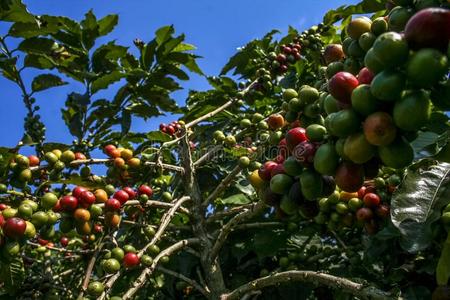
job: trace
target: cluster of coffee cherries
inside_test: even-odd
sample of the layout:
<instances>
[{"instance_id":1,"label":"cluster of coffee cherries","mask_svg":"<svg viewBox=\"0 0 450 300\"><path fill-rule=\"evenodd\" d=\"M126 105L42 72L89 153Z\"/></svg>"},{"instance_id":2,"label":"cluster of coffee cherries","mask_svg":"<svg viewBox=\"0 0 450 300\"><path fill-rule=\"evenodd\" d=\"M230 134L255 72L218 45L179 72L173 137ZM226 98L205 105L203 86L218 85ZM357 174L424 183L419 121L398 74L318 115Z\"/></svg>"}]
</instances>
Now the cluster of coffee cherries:
<instances>
[{"instance_id":1,"label":"cluster of coffee cherries","mask_svg":"<svg viewBox=\"0 0 450 300\"><path fill-rule=\"evenodd\" d=\"M159 126L160 131L167 134L171 136L177 136L177 134L180 130L183 125L185 124L184 121L180 120L178 121L173 121L170 123L169 124L161 123Z\"/></svg>"},{"instance_id":2,"label":"cluster of coffee cherries","mask_svg":"<svg viewBox=\"0 0 450 300\"><path fill-rule=\"evenodd\" d=\"M269 58L271 61L271 67L273 71L283 74L287 71L290 64L294 64L301 59L301 50L302 48L300 44L297 40L295 42L288 44L281 45L279 48L280 52L278 54L275 52L269 52Z\"/></svg>"}]
</instances>

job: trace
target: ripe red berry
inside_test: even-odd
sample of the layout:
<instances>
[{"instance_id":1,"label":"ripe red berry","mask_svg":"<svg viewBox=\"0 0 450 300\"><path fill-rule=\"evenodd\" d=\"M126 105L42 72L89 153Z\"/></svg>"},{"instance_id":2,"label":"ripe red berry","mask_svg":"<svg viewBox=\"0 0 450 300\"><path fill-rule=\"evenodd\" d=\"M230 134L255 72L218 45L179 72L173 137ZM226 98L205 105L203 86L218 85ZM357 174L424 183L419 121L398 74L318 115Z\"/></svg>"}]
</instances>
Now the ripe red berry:
<instances>
[{"instance_id":1,"label":"ripe red berry","mask_svg":"<svg viewBox=\"0 0 450 300\"><path fill-rule=\"evenodd\" d=\"M115 192L113 196L115 199L119 200L121 204L122 204L129 200L129 196L127 192L123 190L118 190L120 191Z\"/></svg>"},{"instance_id":2,"label":"ripe red berry","mask_svg":"<svg viewBox=\"0 0 450 300\"><path fill-rule=\"evenodd\" d=\"M72 195L77 198L80 199L83 192L87 191L87 189L83 187L78 186L76 187L72 190Z\"/></svg>"},{"instance_id":3,"label":"ripe red berry","mask_svg":"<svg viewBox=\"0 0 450 300\"><path fill-rule=\"evenodd\" d=\"M159 128L162 132L163 130L167 125L163 123L162 122L159 126Z\"/></svg>"},{"instance_id":4,"label":"ripe red berry","mask_svg":"<svg viewBox=\"0 0 450 300\"><path fill-rule=\"evenodd\" d=\"M62 211L61 202L61 201L59 198L55 205L52 209L54 212L58 212Z\"/></svg>"},{"instance_id":5,"label":"ripe red berry","mask_svg":"<svg viewBox=\"0 0 450 300\"><path fill-rule=\"evenodd\" d=\"M368 221L372 219L373 217L373 213L371 209L369 208L364 207L359 209L358 210L356 213L356 217L358 221Z\"/></svg>"},{"instance_id":6,"label":"ripe red berry","mask_svg":"<svg viewBox=\"0 0 450 300\"><path fill-rule=\"evenodd\" d=\"M278 165L276 162L272 161L268 161L263 164L263 165L258 171L259 176L262 180L267 181L269 181L271 178L271 173L274 168Z\"/></svg>"},{"instance_id":7,"label":"ripe red berry","mask_svg":"<svg viewBox=\"0 0 450 300\"><path fill-rule=\"evenodd\" d=\"M0 211L2 211L7 208L9 207L5 204L3 203L0 203Z\"/></svg>"},{"instance_id":8,"label":"ripe red berry","mask_svg":"<svg viewBox=\"0 0 450 300\"><path fill-rule=\"evenodd\" d=\"M79 152L76 152L75 155L75 160L85 160L86 158L86 157L83 153Z\"/></svg>"},{"instance_id":9,"label":"ripe red berry","mask_svg":"<svg viewBox=\"0 0 450 300\"><path fill-rule=\"evenodd\" d=\"M0 227L3 227L4 223L5 225L5 220L2 214L0 214Z\"/></svg>"},{"instance_id":10,"label":"ripe red berry","mask_svg":"<svg viewBox=\"0 0 450 300\"><path fill-rule=\"evenodd\" d=\"M367 187L363 186L358 190L357 194L358 192L358 197L359 199L363 199L364 196L366 192L366 188Z\"/></svg>"},{"instance_id":11,"label":"ripe red berry","mask_svg":"<svg viewBox=\"0 0 450 300\"><path fill-rule=\"evenodd\" d=\"M373 193L366 193L363 199L365 206L372 208L379 206L381 201L379 196L377 194Z\"/></svg>"},{"instance_id":12,"label":"ripe red berry","mask_svg":"<svg viewBox=\"0 0 450 300\"><path fill-rule=\"evenodd\" d=\"M111 144L110 144L106 146L105 146L103 150L104 150L104 153L111 157L113 156L111 155L113 152L113 151L117 150L116 146Z\"/></svg>"},{"instance_id":13,"label":"ripe red berry","mask_svg":"<svg viewBox=\"0 0 450 300\"><path fill-rule=\"evenodd\" d=\"M287 146L291 151L300 143L307 140L306 132L304 128L300 127L296 127L289 130L286 134L286 142Z\"/></svg>"},{"instance_id":14,"label":"ripe red berry","mask_svg":"<svg viewBox=\"0 0 450 300\"><path fill-rule=\"evenodd\" d=\"M69 241L69 240L68 238L63 236L62 238L61 236L60 243L62 247L66 247L68 245Z\"/></svg>"},{"instance_id":15,"label":"ripe red berry","mask_svg":"<svg viewBox=\"0 0 450 300\"><path fill-rule=\"evenodd\" d=\"M121 204L122 203L118 200L114 198L111 198L107 200L105 204L105 208L108 210L115 211L120 210Z\"/></svg>"},{"instance_id":16,"label":"ripe red berry","mask_svg":"<svg viewBox=\"0 0 450 300\"><path fill-rule=\"evenodd\" d=\"M23 219L15 217L12 218L8 219L7 219L3 227L3 232L6 237L11 238L17 239L22 238L24 234L26 229L26 223Z\"/></svg>"},{"instance_id":17,"label":"ripe red berry","mask_svg":"<svg viewBox=\"0 0 450 300\"><path fill-rule=\"evenodd\" d=\"M40 161L38 157L34 155L30 155L28 156L29 164L30 167L37 166L39 165Z\"/></svg>"},{"instance_id":18,"label":"ripe red berry","mask_svg":"<svg viewBox=\"0 0 450 300\"><path fill-rule=\"evenodd\" d=\"M126 268L131 268L136 266L139 265L140 261L140 260L137 254L129 252L130 253L126 253L123 259L123 263Z\"/></svg>"},{"instance_id":19,"label":"ripe red berry","mask_svg":"<svg viewBox=\"0 0 450 300\"><path fill-rule=\"evenodd\" d=\"M130 187L124 187L123 190L128 194L129 198L129 199L133 199L135 198L137 193Z\"/></svg>"},{"instance_id":20,"label":"ripe red berry","mask_svg":"<svg viewBox=\"0 0 450 300\"><path fill-rule=\"evenodd\" d=\"M76 209L78 205L78 200L76 197L67 195L60 199L60 205L62 210L68 211L72 211Z\"/></svg>"},{"instance_id":21,"label":"ripe red berry","mask_svg":"<svg viewBox=\"0 0 450 300\"><path fill-rule=\"evenodd\" d=\"M148 196L150 198L152 197L153 193L153 191L151 187L147 185L141 185L138 190L139 192L139 194L144 194Z\"/></svg>"},{"instance_id":22,"label":"ripe red berry","mask_svg":"<svg viewBox=\"0 0 450 300\"><path fill-rule=\"evenodd\" d=\"M43 239L39 237L37 240L40 245L43 246L47 245L49 242L48 240Z\"/></svg>"},{"instance_id":23,"label":"ripe red berry","mask_svg":"<svg viewBox=\"0 0 450 300\"><path fill-rule=\"evenodd\" d=\"M93 228L93 230L95 233L99 233L103 231L103 227L101 225L97 224L95 224Z\"/></svg>"},{"instance_id":24,"label":"ripe red berry","mask_svg":"<svg viewBox=\"0 0 450 300\"><path fill-rule=\"evenodd\" d=\"M166 133L170 135L173 135L175 132L175 128L172 126L170 125L166 127Z\"/></svg>"},{"instance_id":25,"label":"ripe red berry","mask_svg":"<svg viewBox=\"0 0 450 300\"><path fill-rule=\"evenodd\" d=\"M390 209L389 205L386 204L382 204L378 206L375 211L376 215L381 218L386 218L388 217L390 213Z\"/></svg>"},{"instance_id":26,"label":"ripe red berry","mask_svg":"<svg viewBox=\"0 0 450 300\"><path fill-rule=\"evenodd\" d=\"M81 202L87 206L89 206L95 203L96 199L95 195L91 191L87 191L87 190L83 192L80 197Z\"/></svg>"}]
</instances>

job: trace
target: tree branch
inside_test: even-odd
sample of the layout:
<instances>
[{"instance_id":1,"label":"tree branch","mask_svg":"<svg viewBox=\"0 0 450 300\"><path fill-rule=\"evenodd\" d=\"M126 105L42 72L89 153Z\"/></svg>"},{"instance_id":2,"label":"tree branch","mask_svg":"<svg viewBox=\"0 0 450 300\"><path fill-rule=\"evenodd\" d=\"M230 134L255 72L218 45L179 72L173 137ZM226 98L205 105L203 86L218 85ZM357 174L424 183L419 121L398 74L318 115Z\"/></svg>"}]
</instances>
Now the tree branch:
<instances>
[{"instance_id":1,"label":"tree branch","mask_svg":"<svg viewBox=\"0 0 450 300\"><path fill-rule=\"evenodd\" d=\"M220 231L216 241L211 251L211 257L213 258L217 257L228 236L234 228L236 226L240 223L253 217L260 213L264 209L265 205L261 200L253 205L250 209L246 209L242 212L231 219Z\"/></svg>"},{"instance_id":2,"label":"tree branch","mask_svg":"<svg viewBox=\"0 0 450 300\"><path fill-rule=\"evenodd\" d=\"M183 203L191 199L188 195L180 198L173 204L171 204L171 208L163 215L161 219L159 228L152 240L138 252L138 256L141 257L148 247L155 244L161 237L165 230L169 224L176 211L180 208ZM121 270L108 279L105 285L105 290L102 294L98 299L104 299L106 296L106 291L110 289L121 275Z\"/></svg>"},{"instance_id":3,"label":"tree branch","mask_svg":"<svg viewBox=\"0 0 450 300\"><path fill-rule=\"evenodd\" d=\"M147 276L151 275L155 269L160 259L164 256L169 256L180 250L190 244L197 243L200 241L196 238L182 240L165 249L158 254L155 258L151 266L145 268L138 278L134 282L132 286L122 297L123 300L131 299L135 293L145 284Z\"/></svg>"},{"instance_id":4,"label":"tree branch","mask_svg":"<svg viewBox=\"0 0 450 300\"><path fill-rule=\"evenodd\" d=\"M160 225L155 235L150 242L139 251L138 255L141 256L147 249L149 247L157 243L166 229L176 212L181 206L184 202L188 201L191 199L188 195L183 197L179 198L173 205L162 217L160 223Z\"/></svg>"},{"instance_id":5,"label":"tree branch","mask_svg":"<svg viewBox=\"0 0 450 300\"><path fill-rule=\"evenodd\" d=\"M150 200L149 200L144 203L143 203L138 200L129 200L122 205L126 206L130 206L139 205L150 207L153 207L167 209L173 208L174 204L160 201ZM180 211L186 214L190 214L189 210L183 207L179 207ZM104 207L105 203L99 203L98 206L103 207Z\"/></svg>"},{"instance_id":6,"label":"tree branch","mask_svg":"<svg viewBox=\"0 0 450 300\"><path fill-rule=\"evenodd\" d=\"M231 183L240 172L242 169L238 164L220 183L204 202L201 204L205 207L220 195Z\"/></svg>"},{"instance_id":7,"label":"tree branch","mask_svg":"<svg viewBox=\"0 0 450 300\"><path fill-rule=\"evenodd\" d=\"M194 166L195 167L197 168L198 167L210 160L211 158L215 156L215 155L218 151L222 150L223 147L219 145L215 146L210 150L202 156L197 160L195 161Z\"/></svg>"},{"instance_id":8,"label":"tree branch","mask_svg":"<svg viewBox=\"0 0 450 300\"><path fill-rule=\"evenodd\" d=\"M236 99L233 99L228 101L221 106L214 110L194 120L186 124L185 127L187 129L194 126L199 123L221 112L230 106L234 103L235 103Z\"/></svg>"},{"instance_id":9,"label":"tree branch","mask_svg":"<svg viewBox=\"0 0 450 300\"><path fill-rule=\"evenodd\" d=\"M239 287L230 293L224 294L219 298L222 300L238 300L246 294L252 291L260 290L267 287L274 286L284 283L295 282L295 281L311 283L317 285L322 285L341 290L363 299L390 299L389 294L374 287L366 286L362 284L351 281L347 279L323 273L311 271L287 271L275 274L274 274L254 280Z\"/></svg>"},{"instance_id":10,"label":"tree branch","mask_svg":"<svg viewBox=\"0 0 450 300\"><path fill-rule=\"evenodd\" d=\"M223 211L219 211L209 216L206 221L208 223L213 222L218 220L222 220L224 218L228 216L233 215L242 211L250 208L254 206L254 203L250 203L252 204L247 204L245 205L233 207L227 210Z\"/></svg>"},{"instance_id":11,"label":"tree branch","mask_svg":"<svg viewBox=\"0 0 450 300\"><path fill-rule=\"evenodd\" d=\"M87 165L102 164L110 162L114 161L112 160L114 159L106 158L102 159L98 158L92 158L90 159L74 160L67 165L70 167L76 167L82 165ZM160 166L166 169L179 172L182 173L184 172L184 168L178 166L167 164L162 164L164 163L159 164L155 162L145 162L144 165L155 167ZM30 170L35 171L33 170L38 170L45 169L49 167L48 165L40 165L42 166L38 166L30 167Z\"/></svg>"},{"instance_id":12,"label":"tree branch","mask_svg":"<svg viewBox=\"0 0 450 300\"><path fill-rule=\"evenodd\" d=\"M207 298L209 297L209 292L208 292L198 283L194 280L187 277L180 273L178 273L160 266L158 266L157 265L156 270L161 271L161 272L172 276L184 281L189 284L193 286L195 288L202 294Z\"/></svg>"},{"instance_id":13,"label":"tree branch","mask_svg":"<svg viewBox=\"0 0 450 300\"><path fill-rule=\"evenodd\" d=\"M87 290L91 276L92 271L94 267L99 254L104 245L102 238L99 243L97 248L96 249L89 262L86 270L80 293L77 298L79 300L83 299L84 292Z\"/></svg>"}]
</instances>

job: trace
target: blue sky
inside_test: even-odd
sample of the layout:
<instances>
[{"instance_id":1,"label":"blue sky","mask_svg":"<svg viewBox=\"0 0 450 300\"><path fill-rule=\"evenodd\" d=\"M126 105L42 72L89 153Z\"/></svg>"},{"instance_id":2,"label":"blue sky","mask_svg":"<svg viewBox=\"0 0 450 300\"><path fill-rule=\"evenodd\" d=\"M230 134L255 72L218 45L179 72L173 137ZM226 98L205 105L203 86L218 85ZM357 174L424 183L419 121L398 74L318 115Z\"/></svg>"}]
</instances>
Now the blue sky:
<instances>
[{"instance_id":1,"label":"blue sky","mask_svg":"<svg viewBox=\"0 0 450 300\"><path fill-rule=\"evenodd\" d=\"M133 38L140 38L146 41L151 39L155 30L163 25L174 24L177 33L186 33L186 41L197 46L195 53L203 57L198 63L206 75L217 75L230 56L235 53L236 49L252 39L260 37L272 29L278 29L285 32L289 25L302 30L320 22L327 10L346 4L353 4L359 1L349 0L330 0L326 1L308 0L261 1L237 0L216 1L198 0L185 1L179 0L149 1L140 0L114 1L101 0L81 1L68 0L64 1L45 0L33 1L25 1L30 11L36 14L64 15L77 20L82 19L85 12L92 8L98 18L113 13L119 14L119 24L111 34L107 36L107 40L116 39L118 44L132 46ZM0 78L0 101L2 105L0 111L0 146L15 146L23 134L23 120L25 113L20 92L14 84L4 78ZM47 141L69 143L72 139L61 118L60 111L69 92L74 91L83 92L80 85L70 85L48 90L37 94L37 102L41 107L41 115L47 127ZM210 88L204 78L193 75L190 81L181 83L185 90L172 94L179 104L183 104L188 89L203 90ZM138 131L147 131L156 130L161 121L170 121L172 117L168 116L146 122L138 120L134 121L132 129ZM7 32L10 23L0 23L0 34ZM24 73L25 82L29 85L33 72ZM105 96L111 95L112 91L106 91Z\"/></svg>"}]
</instances>

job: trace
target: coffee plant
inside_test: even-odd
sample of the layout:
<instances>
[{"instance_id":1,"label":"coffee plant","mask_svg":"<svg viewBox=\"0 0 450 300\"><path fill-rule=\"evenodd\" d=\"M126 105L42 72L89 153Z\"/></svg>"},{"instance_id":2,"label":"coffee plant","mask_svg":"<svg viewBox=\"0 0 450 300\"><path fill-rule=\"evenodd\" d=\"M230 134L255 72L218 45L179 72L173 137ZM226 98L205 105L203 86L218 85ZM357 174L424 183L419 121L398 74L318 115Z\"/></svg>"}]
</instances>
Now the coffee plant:
<instances>
[{"instance_id":1,"label":"coffee plant","mask_svg":"<svg viewBox=\"0 0 450 300\"><path fill-rule=\"evenodd\" d=\"M130 47L106 38L118 23L118 15L96 16L89 10L80 22L61 16L33 15L20 0L0 1L0 20L10 27L0 39L0 68L3 78L11 81L20 89L26 110L23 137L14 148L0 147L0 299L446 299L450 299L450 123L447 113L450 109L450 2L443 0L367 0L327 12L321 23L301 32L291 27L284 37L276 30L246 44L229 60L218 76L205 76L196 63L195 48L170 25L157 30L152 40L135 39ZM66 84L82 85L84 92L69 93L60 114L74 140L71 145L46 140L45 121L40 118L38 92ZM190 91L183 106L178 106L171 96L193 72L206 77L212 88L206 91ZM145 120L165 114L181 116L151 132L133 132L130 124L139 117ZM31 70L38 74L28 83L22 76ZM107 99L98 92L107 89L115 96Z\"/></svg>"}]
</instances>

